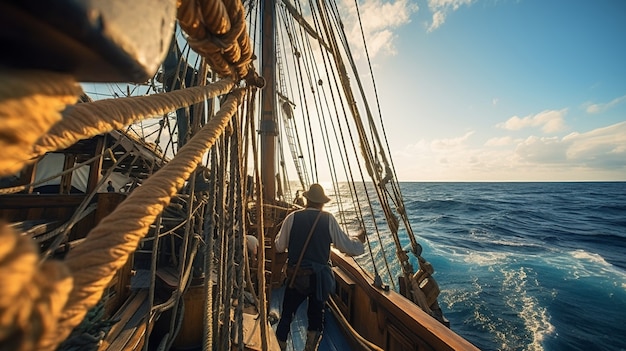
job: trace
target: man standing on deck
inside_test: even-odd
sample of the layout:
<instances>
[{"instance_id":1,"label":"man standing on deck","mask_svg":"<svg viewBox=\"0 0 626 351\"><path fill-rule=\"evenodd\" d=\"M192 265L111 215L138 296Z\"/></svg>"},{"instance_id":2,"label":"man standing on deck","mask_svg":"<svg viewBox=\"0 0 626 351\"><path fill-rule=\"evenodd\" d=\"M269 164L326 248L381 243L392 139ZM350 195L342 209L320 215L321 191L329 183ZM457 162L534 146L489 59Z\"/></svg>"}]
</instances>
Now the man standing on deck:
<instances>
[{"instance_id":1,"label":"man standing on deck","mask_svg":"<svg viewBox=\"0 0 626 351\"><path fill-rule=\"evenodd\" d=\"M349 255L359 255L364 252L365 232L361 231L356 238L348 236L341 228L332 214L322 211L324 204L330 201L320 184L312 184L308 190L302 194L307 201L305 209L293 212L286 217L280 230L275 239L275 247L277 252L288 251L287 282L284 294L281 318L277 327L276 334L281 350L286 350L286 341L290 331L290 325L294 315L301 303L308 298L308 307L307 311L308 327L305 351L315 351L321 339L325 303L330 293L334 288L334 279L329 262L330 256L330 244L333 243L337 249Z\"/></svg>"}]
</instances>

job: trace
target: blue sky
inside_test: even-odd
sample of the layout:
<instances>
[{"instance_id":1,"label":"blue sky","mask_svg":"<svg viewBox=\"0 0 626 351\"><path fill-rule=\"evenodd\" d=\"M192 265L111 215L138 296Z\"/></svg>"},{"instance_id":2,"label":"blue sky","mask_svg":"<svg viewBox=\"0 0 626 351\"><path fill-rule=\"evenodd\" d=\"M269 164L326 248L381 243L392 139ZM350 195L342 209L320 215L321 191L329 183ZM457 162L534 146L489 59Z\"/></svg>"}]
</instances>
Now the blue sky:
<instances>
[{"instance_id":1,"label":"blue sky","mask_svg":"<svg viewBox=\"0 0 626 351\"><path fill-rule=\"evenodd\" d=\"M367 0L359 4L380 98L385 125L398 177L401 181L525 181L626 180L626 1L614 0L403 0L391 1ZM349 32L353 24L348 17L346 27Z\"/></svg>"}]
</instances>

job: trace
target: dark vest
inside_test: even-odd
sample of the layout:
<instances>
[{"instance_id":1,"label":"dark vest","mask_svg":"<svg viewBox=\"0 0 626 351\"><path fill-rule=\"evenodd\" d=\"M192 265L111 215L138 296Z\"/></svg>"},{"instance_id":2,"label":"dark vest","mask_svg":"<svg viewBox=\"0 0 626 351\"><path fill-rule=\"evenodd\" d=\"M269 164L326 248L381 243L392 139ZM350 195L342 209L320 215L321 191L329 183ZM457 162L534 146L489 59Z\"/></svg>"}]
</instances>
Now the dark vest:
<instances>
[{"instance_id":1,"label":"dark vest","mask_svg":"<svg viewBox=\"0 0 626 351\"><path fill-rule=\"evenodd\" d=\"M329 232L329 213L322 213L310 240L303 258L303 265L308 261L323 264L327 264L330 256L330 245L332 241ZM294 213L294 219L290 234L290 238L288 248L288 258L291 265L295 266L299 258L304 245L314 222L319 212L310 210L301 210Z\"/></svg>"}]
</instances>

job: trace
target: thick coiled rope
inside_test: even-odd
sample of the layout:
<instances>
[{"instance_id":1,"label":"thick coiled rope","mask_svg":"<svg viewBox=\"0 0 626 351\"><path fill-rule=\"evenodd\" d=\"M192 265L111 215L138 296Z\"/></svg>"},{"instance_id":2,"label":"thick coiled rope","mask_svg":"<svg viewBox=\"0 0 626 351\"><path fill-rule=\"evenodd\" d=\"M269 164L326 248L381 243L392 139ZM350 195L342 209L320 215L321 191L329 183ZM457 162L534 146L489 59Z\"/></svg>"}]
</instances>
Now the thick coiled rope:
<instances>
[{"instance_id":1,"label":"thick coiled rope","mask_svg":"<svg viewBox=\"0 0 626 351\"><path fill-rule=\"evenodd\" d=\"M128 125L146 118L155 116L197 103L216 96L225 94L233 88L234 82L228 78L209 85L194 87L161 94L102 100L89 103L77 104L67 109L63 114L63 120L52 127L48 133L40 139L33 148L34 155L38 156L50 151L66 148L83 139L124 127Z\"/></svg>"},{"instance_id":2,"label":"thick coiled rope","mask_svg":"<svg viewBox=\"0 0 626 351\"><path fill-rule=\"evenodd\" d=\"M33 144L53 125L61 119L61 112L67 105L75 103L82 91L80 87L71 76L52 72L38 71L0 70L0 149L4 155L0 160L0 176L5 176L13 174L19 171L28 163L32 156L31 152Z\"/></svg>"},{"instance_id":3,"label":"thick coiled rope","mask_svg":"<svg viewBox=\"0 0 626 351\"><path fill-rule=\"evenodd\" d=\"M24 351L29 350L38 350L41 340L54 338L56 333L56 321L66 303L69 294L72 289L72 279L66 267L58 261L48 261L38 267L39 255L32 238L15 233L7 224L1 222L0 228L0 349Z\"/></svg>"},{"instance_id":4,"label":"thick coiled rope","mask_svg":"<svg viewBox=\"0 0 626 351\"><path fill-rule=\"evenodd\" d=\"M243 5L240 0L179 0L177 17L181 27L188 36L187 40L191 48L204 57L211 68L221 77L230 77L236 80L247 78L254 71L251 69L252 51L250 44L250 39L247 32Z\"/></svg>"}]
</instances>

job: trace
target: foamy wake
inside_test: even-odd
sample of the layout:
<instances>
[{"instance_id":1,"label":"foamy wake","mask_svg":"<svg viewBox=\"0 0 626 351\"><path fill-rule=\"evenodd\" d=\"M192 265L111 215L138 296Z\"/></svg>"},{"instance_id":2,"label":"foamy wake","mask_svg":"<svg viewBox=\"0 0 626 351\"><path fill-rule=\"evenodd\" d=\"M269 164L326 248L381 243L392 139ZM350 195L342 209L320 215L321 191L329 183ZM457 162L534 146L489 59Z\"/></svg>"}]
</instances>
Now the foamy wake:
<instances>
[{"instance_id":1,"label":"foamy wake","mask_svg":"<svg viewBox=\"0 0 626 351\"><path fill-rule=\"evenodd\" d=\"M502 289L510 298L505 302L512 310L516 312L524 324L525 328L531 336L531 341L524 349L534 351L543 351L542 343L545 337L555 332L555 328L550 322L550 317L545 307L540 306L537 298L530 295L529 290L535 291L539 288L539 284L536 279L529 278L527 272L528 268L520 267L519 269L510 271L502 271L504 278Z\"/></svg>"},{"instance_id":2,"label":"foamy wake","mask_svg":"<svg viewBox=\"0 0 626 351\"><path fill-rule=\"evenodd\" d=\"M614 266L608 262L599 254L589 252L581 249L568 252L571 257L575 259L574 263L569 265L575 278L603 275L616 275L626 280L626 272Z\"/></svg>"},{"instance_id":3,"label":"foamy wake","mask_svg":"<svg viewBox=\"0 0 626 351\"><path fill-rule=\"evenodd\" d=\"M492 266L497 263L502 263L507 257L507 253L495 252L478 252L477 251L468 253L464 258L464 261L467 263L484 266Z\"/></svg>"},{"instance_id":4,"label":"foamy wake","mask_svg":"<svg viewBox=\"0 0 626 351\"><path fill-rule=\"evenodd\" d=\"M593 253L591 253L581 249L579 249L568 253L573 257L577 259L589 261L598 264L605 266L613 266L605 260L601 255Z\"/></svg>"}]
</instances>

